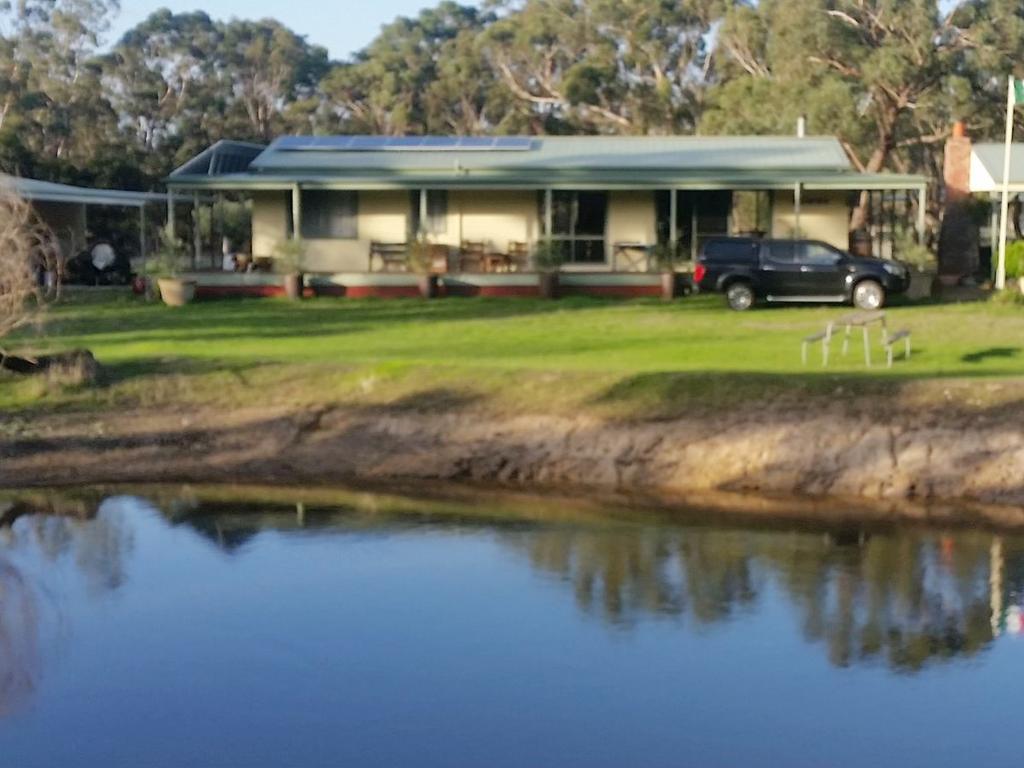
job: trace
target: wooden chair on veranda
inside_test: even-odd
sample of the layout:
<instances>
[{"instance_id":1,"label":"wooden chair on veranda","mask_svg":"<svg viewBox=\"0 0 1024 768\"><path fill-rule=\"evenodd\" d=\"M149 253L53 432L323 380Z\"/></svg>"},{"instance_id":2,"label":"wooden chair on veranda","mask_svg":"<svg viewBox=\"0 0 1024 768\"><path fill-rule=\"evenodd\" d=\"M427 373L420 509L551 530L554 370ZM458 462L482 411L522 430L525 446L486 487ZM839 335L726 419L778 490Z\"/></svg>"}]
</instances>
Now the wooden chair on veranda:
<instances>
[{"instance_id":1,"label":"wooden chair on veranda","mask_svg":"<svg viewBox=\"0 0 1024 768\"><path fill-rule=\"evenodd\" d=\"M477 241L463 240L461 244L459 258L459 269L463 272L478 272L483 269L484 259L486 251L486 243L483 241Z\"/></svg>"},{"instance_id":2,"label":"wooden chair on veranda","mask_svg":"<svg viewBox=\"0 0 1024 768\"><path fill-rule=\"evenodd\" d=\"M509 241L507 254L508 258L509 271L525 271L529 268L530 252L529 243L521 241Z\"/></svg>"}]
</instances>

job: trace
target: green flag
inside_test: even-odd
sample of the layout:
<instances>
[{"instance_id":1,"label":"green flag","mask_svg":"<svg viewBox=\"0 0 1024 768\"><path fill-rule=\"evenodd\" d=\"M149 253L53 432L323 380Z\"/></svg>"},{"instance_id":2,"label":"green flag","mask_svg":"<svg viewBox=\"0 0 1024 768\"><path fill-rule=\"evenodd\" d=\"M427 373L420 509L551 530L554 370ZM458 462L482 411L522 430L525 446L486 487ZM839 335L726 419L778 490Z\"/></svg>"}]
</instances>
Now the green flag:
<instances>
[{"instance_id":1,"label":"green flag","mask_svg":"<svg viewBox=\"0 0 1024 768\"><path fill-rule=\"evenodd\" d=\"M1013 78L1014 104L1017 105L1024 103L1024 80Z\"/></svg>"}]
</instances>

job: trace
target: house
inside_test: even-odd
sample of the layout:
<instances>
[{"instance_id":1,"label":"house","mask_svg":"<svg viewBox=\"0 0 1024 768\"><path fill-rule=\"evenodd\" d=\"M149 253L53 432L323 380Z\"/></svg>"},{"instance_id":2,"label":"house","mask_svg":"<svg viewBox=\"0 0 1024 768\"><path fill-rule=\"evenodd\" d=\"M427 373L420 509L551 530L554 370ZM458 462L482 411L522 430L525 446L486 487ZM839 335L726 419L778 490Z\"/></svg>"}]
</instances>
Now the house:
<instances>
[{"instance_id":1,"label":"house","mask_svg":"<svg viewBox=\"0 0 1024 768\"><path fill-rule=\"evenodd\" d=\"M944 170L945 207L939 244L940 271L951 278L974 276L985 278L993 273L993 254L998 246L1000 204L1002 191L1005 145L1000 142L973 142L966 132L962 123L957 123L945 145ZM1024 189L1024 143L1016 142L1011 145L1008 187L1010 198L1008 236L1010 240L1021 239L1024 226L1024 204L1020 201Z\"/></svg>"},{"instance_id":2,"label":"house","mask_svg":"<svg viewBox=\"0 0 1024 768\"><path fill-rule=\"evenodd\" d=\"M448 255L435 269L479 284L481 272L511 273L530 269L529 258L514 261L508 254L527 254L541 240L556 242L565 260L561 271L609 284L613 275L653 274L652 248L670 245L682 260L693 259L706 237L753 231L776 237L803 236L848 248L851 210L866 195L882 200L901 196L911 229L923 230L927 179L922 176L856 173L837 140L830 137L655 137L557 136L467 137L285 136L266 146L220 141L173 172L167 180L169 192L179 198L210 192L241 193L252 199L251 251L256 260L272 258L278 242L299 235L305 243L304 270L318 279L353 282L354 276L402 270L402 264L387 254L420 236Z\"/></svg>"}]
</instances>

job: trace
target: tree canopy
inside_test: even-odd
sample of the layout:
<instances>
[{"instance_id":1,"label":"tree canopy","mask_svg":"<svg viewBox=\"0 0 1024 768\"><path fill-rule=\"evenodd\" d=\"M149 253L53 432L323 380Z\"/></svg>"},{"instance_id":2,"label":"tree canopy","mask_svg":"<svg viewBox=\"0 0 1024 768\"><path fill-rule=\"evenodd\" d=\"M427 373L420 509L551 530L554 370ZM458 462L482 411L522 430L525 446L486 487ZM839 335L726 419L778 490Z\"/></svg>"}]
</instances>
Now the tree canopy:
<instances>
[{"instance_id":1,"label":"tree canopy","mask_svg":"<svg viewBox=\"0 0 1024 768\"><path fill-rule=\"evenodd\" d=\"M939 173L941 144L953 119L963 119L978 138L999 135L1006 74L1020 70L1019 53L1024 47L1024 5L1008 0L776 0L491 0L475 6L446 0L410 18L397 18L348 61L331 61L324 50L273 19L217 21L201 11L182 14L160 9L108 46L104 39L118 0L23 0L0 4L0 165L5 171L62 181L151 189L177 165L220 138L266 141L281 133L630 134L789 134L802 114L813 133L837 135L855 168Z\"/></svg>"}]
</instances>

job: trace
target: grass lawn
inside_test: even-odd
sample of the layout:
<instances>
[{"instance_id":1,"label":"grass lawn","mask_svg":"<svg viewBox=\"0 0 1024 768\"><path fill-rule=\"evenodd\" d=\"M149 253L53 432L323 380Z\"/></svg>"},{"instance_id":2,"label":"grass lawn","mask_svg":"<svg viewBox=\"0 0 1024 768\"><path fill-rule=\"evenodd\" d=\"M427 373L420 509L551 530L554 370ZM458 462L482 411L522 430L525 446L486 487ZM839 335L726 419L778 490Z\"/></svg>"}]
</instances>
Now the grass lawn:
<instances>
[{"instance_id":1,"label":"grass lawn","mask_svg":"<svg viewBox=\"0 0 1024 768\"><path fill-rule=\"evenodd\" d=\"M800 362L800 339L850 310L845 307L759 308L742 314L726 310L720 297L691 297L667 305L654 300L616 301L576 298L550 302L520 299L370 300L316 299L296 303L266 299L214 301L173 309L125 295L76 293L50 312L42 335L27 334L6 343L9 349L55 350L82 347L91 349L108 371L103 386L78 389L11 375L0 376L0 409L10 412L174 405L336 405L420 409L485 408L508 412L590 412L612 418L666 418L695 408L724 407L737 400L796 401L839 393L887 396L889 402L929 404L953 398L965 405L989 406L1017 400L1024 389L1024 307L990 303L936 304L890 308L890 329L907 327L913 330L914 355L887 371L876 329L875 368L865 368L857 330L849 353L822 370L816 348L806 369Z\"/></svg>"}]
</instances>

